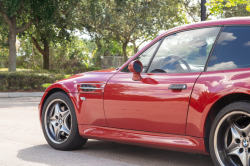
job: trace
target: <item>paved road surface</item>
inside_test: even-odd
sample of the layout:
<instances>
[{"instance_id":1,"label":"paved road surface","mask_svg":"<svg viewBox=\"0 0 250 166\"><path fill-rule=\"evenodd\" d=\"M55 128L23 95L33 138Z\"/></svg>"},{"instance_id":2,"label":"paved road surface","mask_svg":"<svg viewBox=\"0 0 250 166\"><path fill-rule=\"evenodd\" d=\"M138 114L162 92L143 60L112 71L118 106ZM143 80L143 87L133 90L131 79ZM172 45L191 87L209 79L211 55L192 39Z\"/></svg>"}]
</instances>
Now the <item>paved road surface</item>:
<instances>
[{"instance_id":1,"label":"paved road surface","mask_svg":"<svg viewBox=\"0 0 250 166\"><path fill-rule=\"evenodd\" d=\"M142 147L106 142L102 141L90 140L87 143L82 149L75 151L57 151L53 149L47 144L42 132L38 118L37 106L39 102L40 98L1 98L0 103L0 165L3 166L25 165L36 166L47 165L64 166L69 165L73 166L77 165L86 166L137 166L141 165L150 166L158 166L162 165L171 166L209 166L213 165L210 156L200 156L192 154L165 150Z\"/></svg>"}]
</instances>

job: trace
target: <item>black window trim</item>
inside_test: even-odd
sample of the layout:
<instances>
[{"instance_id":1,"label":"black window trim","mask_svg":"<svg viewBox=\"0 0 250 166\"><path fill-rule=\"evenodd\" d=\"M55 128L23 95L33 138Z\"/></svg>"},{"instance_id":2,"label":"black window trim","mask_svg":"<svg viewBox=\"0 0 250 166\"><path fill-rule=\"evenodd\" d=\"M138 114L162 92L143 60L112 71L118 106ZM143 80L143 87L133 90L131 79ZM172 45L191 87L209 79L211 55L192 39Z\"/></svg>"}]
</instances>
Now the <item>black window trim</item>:
<instances>
[{"instance_id":1,"label":"black window trim","mask_svg":"<svg viewBox=\"0 0 250 166\"><path fill-rule=\"evenodd\" d=\"M230 24L226 25L223 25L217 37L216 41L215 41L213 46L210 52L206 65L204 69L204 72L216 72L214 71L207 71L207 68L211 58L213 52L216 45L221 34L221 33L225 27L234 27L232 26L236 27L243 26L250 27L250 24ZM224 71L225 69L224 70L216 70L217 72L220 71ZM225 70L233 70L231 69L227 69Z\"/></svg>"},{"instance_id":2,"label":"black window trim","mask_svg":"<svg viewBox=\"0 0 250 166\"><path fill-rule=\"evenodd\" d=\"M176 34L182 32L193 30L200 29L208 28L217 27L221 27L219 33L218 33L213 45L211 50L210 51L209 55L206 61L206 63L204 67L203 71L200 72L205 72L207 68L207 66L209 62L211 56L216 43L217 43L218 40L221 33L224 28L224 25L220 25L218 26L211 26L201 27L189 29L179 31L175 32L174 32L163 37L160 39L162 40L156 50L156 52L155 52L150 60L150 62L147 68L145 73L147 73L150 66L158 50L165 38L170 36L174 34ZM170 74L172 73L168 73L166 74Z\"/></svg>"},{"instance_id":3,"label":"black window trim","mask_svg":"<svg viewBox=\"0 0 250 166\"><path fill-rule=\"evenodd\" d=\"M160 47L165 38L166 37L163 37L159 40L157 41L161 41L160 42L157 47L155 51L149 61L147 67L145 71L145 73L147 73L150 66L155 56L158 51L158 50ZM151 44L151 46L152 46L152 45Z\"/></svg>"},{"instance_id":4,"label":"black window trim","mask_svg":"<svg viewBox=\"0 0 250 166\"><path fill-rule=\"evenodd\" d=\"M156 53L157 53L158 49L162 42L163 37L161 38L160 39L156 41L147 48L140 54L135 57L131 62L140 56L153 46L155 44L158 42L159 42L158 46L156 48L155 52L153 54L153 58ZM118 72L122 72L122 70L126 68L129 64L127 65ZM147 68L145 71L149 70L148 69L148 65ZM146 71L145 73L147 73ZM150 59L151 61L151 58Z\"/></svg>"},{"instance_id":5,"label":"black window trim","mask_svg":"<svg viewBox=\"0 0 250 166\"><path fill-rule=\"evenodd\" d=\"M208 65L210 61L212 54L217 43L222 31L223 31L223 30L225 26L222 26L219 32L213 45L211 50L210 51L209 55L207 59L207 61L205 65L203 73L204 72L208 71L207 70Z\"/></svg>"},{"instance_id":6,"label":"black window trim","mask_svg":"<svg viewBox=\"0 0 250 166\"><path fill-rule=\"evenodd\" d=\"M208 26L198 27L187 29L181 30L174 32L173 32L162 37L158 40L152 44L140 54L137 56L132 60L130 61L132 61L137 58L150 48L152 46L159 41L160 41L160 42L153 55L149 62L149 63L146 70L145 71L146 74L148 70L160 46L166 37L182 32L193 30L200 29L216 27L221 27L221 28L214 43L209 55L207 61L204 67L204 70L201 72L205 72L209 61L208 60L210 60L210 57L214 47L215 47L215 43L217 43L218 37L219 37L221 32L225 25L216 25L212 26ZM118 71L123 73L125 73L121 71L126 67L126 66L121 69ZM170 74L172 73L168 73L166 74Z\"/></svg>"}]
</instances>

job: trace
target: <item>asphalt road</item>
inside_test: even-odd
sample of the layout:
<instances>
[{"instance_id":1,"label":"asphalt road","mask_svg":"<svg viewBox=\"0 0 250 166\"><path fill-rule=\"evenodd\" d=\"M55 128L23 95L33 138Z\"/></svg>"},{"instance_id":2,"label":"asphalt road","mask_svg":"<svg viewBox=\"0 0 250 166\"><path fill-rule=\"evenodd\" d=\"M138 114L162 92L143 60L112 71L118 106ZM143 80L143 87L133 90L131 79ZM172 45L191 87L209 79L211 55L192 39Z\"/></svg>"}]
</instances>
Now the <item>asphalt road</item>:
<instances>
[{"instance_id":1,"label":"asphalt road","mask_svg":"<svg viewBox=\"0 0 250 166\"><path fill-rule=\"evenodd\" d=\"M135 146L107 142L94 140L89 140L85 146L81 149L76 151L58 151L51 148L47 143L42 132L39 121L37 108L40 98L0 98L0 166L9 166L20 165L24 166L28 165L32 166L41 165L49 165L64 166L68 165L75 166L73 165L90 166L137 166L141 165L150 166L158 166L162 165L173 166L209 166L213 165L210 156L201 156L187 153L179 152L157 149Z\"/></svg>"}]
</instances>

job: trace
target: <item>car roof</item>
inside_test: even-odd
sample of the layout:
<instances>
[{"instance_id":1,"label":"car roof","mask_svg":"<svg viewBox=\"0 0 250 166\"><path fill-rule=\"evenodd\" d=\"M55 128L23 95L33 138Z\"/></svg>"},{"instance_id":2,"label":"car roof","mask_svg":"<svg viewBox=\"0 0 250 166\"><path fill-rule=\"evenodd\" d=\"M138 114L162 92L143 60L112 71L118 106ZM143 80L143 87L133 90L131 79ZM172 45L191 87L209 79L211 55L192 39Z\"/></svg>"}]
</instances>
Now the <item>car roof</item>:
<instances>
[{"instance_id":1,"label":"car roof","mask_svg":"<svg viewBox=\"0 0 250 166\"><path fill-rule=\"evenodd\" d=\"M124 66L128 65L129 62L137 56L141 54L144 51L150 46L164 36L168 35L169 34L184 30L186 30L196 28L214 26L232 25L250 25L250 17L230 17L232 18L220 19L219 20L203 21L201 22L188 24L176 27L168 30L157 37L149 43L142 49L133 56L131 57L129 61L128 61L122 65L118 71L121 71L124 67Z\"/></svg>"},{"instance_id":2,"label":"car roof","mask_svg":"<svg viewBox=\"0 0 250 166\"><path fill-rule=\"evenodd\" d=\"M203 21L201 22L188 24L180 26L170 29L161 35L159 36L165 36L165 35L173 32L178 31L189 29L203 27L212 26L229 25L250 25L250 17L230 17L232 18L220 19L219 20Z\"/></svg>"}]
</instances>

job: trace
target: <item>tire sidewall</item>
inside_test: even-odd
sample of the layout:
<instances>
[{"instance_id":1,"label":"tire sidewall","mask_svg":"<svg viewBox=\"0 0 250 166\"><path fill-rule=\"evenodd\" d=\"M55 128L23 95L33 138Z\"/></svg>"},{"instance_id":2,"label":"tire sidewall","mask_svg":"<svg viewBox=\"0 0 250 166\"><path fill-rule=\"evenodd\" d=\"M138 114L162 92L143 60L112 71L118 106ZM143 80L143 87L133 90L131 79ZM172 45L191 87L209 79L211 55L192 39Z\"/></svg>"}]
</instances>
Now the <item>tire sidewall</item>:
<instances>
[{"instance_id":1,"label":"tire sidewall","mask_svg":"<svg viewBox=\"0 0 250 166\"><path fill-rule=\"evenodd\" d=\"M215 142L214 138L215 132L218 125L222 118L228 114L233 112L236 111L241 111L250 114L250 105L249 101L239 101L241 102L236 102L228 105L221 110L216 116L214 120L210 131L209 142L210 153L213 161L216 166L221 166L219 162L215 153L214 140Z\"/></svg>"},{"instance_id":2,"label":"tire sidewall","mask_svg":"<svg viewBox=\"0 0 250 166\"><path fill-rule=\"evenodd\" d=\"M43 107L42 112L42 127L43 133L45 137L45 138L50 146L58 150L60 150L69 149L75 137L75 135L79 133L78 127L77 120L74 107L72 102L68 95L62 92L57 92L53 94L46 100L46 101ZM64 101L67 105L71 114L72 122L71 130L70 134L68 138L65 142L58 144L55 143L51 141L47 134L45 127L44 119L45 117L45 113L47 108L51 102L52 101L56 99L60 99Z\"/></svg>"}]
</instances>

